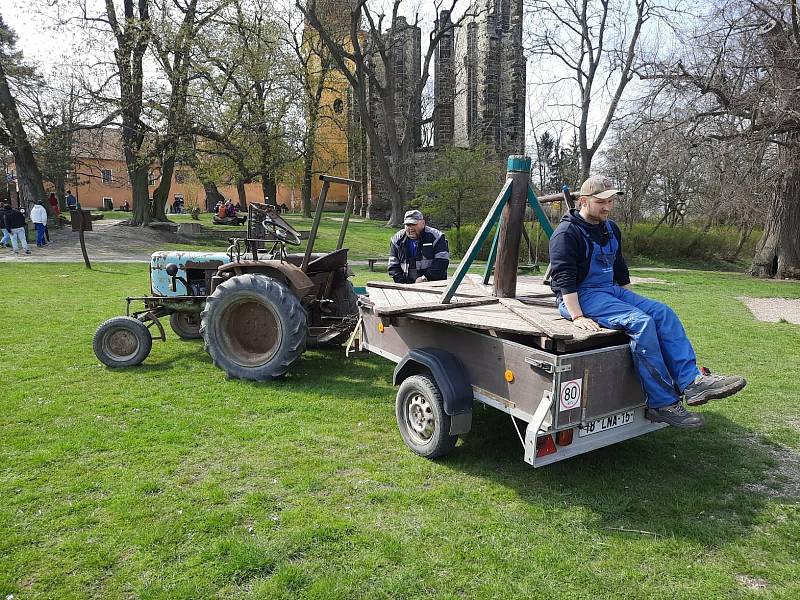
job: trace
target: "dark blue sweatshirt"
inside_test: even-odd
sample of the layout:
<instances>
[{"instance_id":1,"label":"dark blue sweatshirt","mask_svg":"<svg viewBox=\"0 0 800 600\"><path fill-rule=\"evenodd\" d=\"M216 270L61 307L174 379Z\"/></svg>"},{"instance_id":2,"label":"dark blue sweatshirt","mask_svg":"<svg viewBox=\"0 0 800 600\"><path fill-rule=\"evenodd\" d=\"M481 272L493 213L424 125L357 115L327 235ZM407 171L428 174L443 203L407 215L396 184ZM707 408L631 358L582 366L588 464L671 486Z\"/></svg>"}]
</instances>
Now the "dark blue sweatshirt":
<instances>
[{"instance_id":1,"label":"dark blue sweatshirt","mask_svg":"<svg viewBox=\"0 0 800 600\"><path fill-rule=\"evenodd\" d=\"M594 224L589 223L582 218L577 209L571 209L562 219L552 236L549 243L551 274L551 286L559 299L565 294L576 292L579 285L586 277L589 271L593 247L587 240L584 232L594 241L603 246L609 243L604 223ZM613 221L608 220L619 244L619 248L614 265L614 282L621 286L630 283L629 271L622 252L622 236L619 228Z\"/></svg>"}]
</instances>

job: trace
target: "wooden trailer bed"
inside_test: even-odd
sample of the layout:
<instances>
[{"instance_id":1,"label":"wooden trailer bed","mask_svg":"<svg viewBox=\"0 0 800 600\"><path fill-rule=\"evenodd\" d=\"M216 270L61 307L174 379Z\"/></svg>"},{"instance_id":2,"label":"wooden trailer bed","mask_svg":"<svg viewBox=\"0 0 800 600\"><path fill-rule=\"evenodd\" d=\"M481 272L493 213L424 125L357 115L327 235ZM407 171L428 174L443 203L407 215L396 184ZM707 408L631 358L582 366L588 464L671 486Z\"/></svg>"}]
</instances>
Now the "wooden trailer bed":
<instances>
[{"instance_id":1,"label":"wooden trailer bed","mask_svg":"<svg viewBox=\"0 0 800 600\"><path fill-rule=\"evenodd\" d=\"M604 329L598 332L591 332L577 328L561 316L556 305L556 299L550 287L542 284L542 276L519 276L517 284L517 297L513 299L498 299L492 295L492 285L483 284L481 276L466 275L449 305L439 305L439 297L450 281L427 282L416 284L400 284L389 282L371 282L366 285L375 314L385 317L402 316L414 319L483 330L499 337L527 338L525 341L539 348L560 353L618 345L627 342L627 337L619 331Z\"/></svg>"}]
</instances>

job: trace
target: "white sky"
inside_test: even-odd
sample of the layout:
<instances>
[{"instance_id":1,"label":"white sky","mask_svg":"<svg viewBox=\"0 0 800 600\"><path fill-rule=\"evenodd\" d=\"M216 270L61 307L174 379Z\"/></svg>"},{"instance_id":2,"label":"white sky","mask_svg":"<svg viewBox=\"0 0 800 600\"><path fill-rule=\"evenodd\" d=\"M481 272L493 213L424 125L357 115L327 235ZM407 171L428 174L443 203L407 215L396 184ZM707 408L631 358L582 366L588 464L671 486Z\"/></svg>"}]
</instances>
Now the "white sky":
<instances>
[{"instance_id":1,"label":"white sky","mask_svg":"<svg viewBox=\"0 0 800 600\"><path fill-rule=\"evenodd\" d=\"M76 14L78 3L85 3L102 11L102 0L0 0L0 13L8 25L18 34L17 47L22 50L27 61L37 63L44 75L55 74L85 61L87 57L87 52L78 31L58 25L59 17ZM544 85L565 75L557 61L538 61L528 58L528 102L526 108L527 141L529 152L533 152L533 140L534 130L539 136L547 129L556 132L563 131L564 143L570 143L572 132L568 125L548 122L553 119L566 116L564 107L558 108L556 104L571 103L578 93L575 83L566 82L552 89ZM411 0L407 5L409 14L419 6L428 19L423 25L432 26L433 1ZM598 105L593 121L598 123L603 113L603 107ZM603 104L602 94L598 94L599 104ZM423 43L427 36L423 26ZM551 89L548 96L543 93Z\"/></svg>"}]
</instances>

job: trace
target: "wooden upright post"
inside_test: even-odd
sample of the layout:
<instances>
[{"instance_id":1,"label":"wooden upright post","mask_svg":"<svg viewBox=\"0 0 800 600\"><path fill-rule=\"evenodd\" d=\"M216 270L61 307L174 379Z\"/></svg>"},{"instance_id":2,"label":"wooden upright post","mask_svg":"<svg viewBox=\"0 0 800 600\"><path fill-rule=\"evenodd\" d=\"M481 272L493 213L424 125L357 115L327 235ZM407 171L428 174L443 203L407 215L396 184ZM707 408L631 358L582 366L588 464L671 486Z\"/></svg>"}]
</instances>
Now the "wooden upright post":
<instances>
[{"instance_id":1,"label":"wooden upright post","mask_svg":"<svg viewBox=\"0 0 800 600\"><path fill-rule=\"evenodd\" d=\"M494 296L502 298L514 298L516 294L516 289L519 253L530 176L531 158L526 156L513 155L508 157L507 178L511 180L512 185L510 198L503 211L499 232L497 254L494 275Z\"/></svg>"}]
</instances>

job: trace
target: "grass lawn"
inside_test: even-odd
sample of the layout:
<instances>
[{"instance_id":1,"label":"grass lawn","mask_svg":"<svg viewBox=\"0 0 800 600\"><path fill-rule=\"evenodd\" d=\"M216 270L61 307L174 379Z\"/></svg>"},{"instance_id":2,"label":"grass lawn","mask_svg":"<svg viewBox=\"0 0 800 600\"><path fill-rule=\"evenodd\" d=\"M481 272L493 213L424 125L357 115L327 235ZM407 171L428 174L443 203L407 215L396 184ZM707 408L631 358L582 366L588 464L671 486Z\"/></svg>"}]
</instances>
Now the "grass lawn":
<instances>
[{"instance_id":1,"label":"grass lawn","mask_svg":"<svg viewBox=\"0 0 800 600\"><path fill-rule=\"evenodd\" d=\"M345 247L349 248L349 257L355 259L363 259L377 257L388 257L389 247L389 241L395 230L384 226L383 222L366 220L359 217L351 217L348 226L345 242ZM315 247L316 251L328 251L335 248L344 213L324 212L321 222ZM313 219L305 219L297 213L289 213L282 215L293 227L300 231L310 231ZM222 230L241 231L244 227L219 226L212 223L213 214L203 213L200 217L200 221L204 226ZM170 220L179 223L193 221L189 215L169 215ZM299 247L287 246L287 251L292 252L304 251L306 243L305 239ZM219 244L228 246L224 241Z\"/></svg>"},{"instance_id":2,"label":"grass lawn","mask_svg":"<svg viewBox=\"0 0 800 600\"><path fill-rule=\"evenodd\" d=\"M417 457L404 447L395 425L392 363L364 353L346 360L337 352L310 351L284 381L267 384L225 380L196 341L157 342L142 367L112 371L100 365L90 347L97 324L124 311L123 296L148 292L147 264L103 264L90 271L77 264L0 264L7 299L0 310L3 390L0 406L0 597L29 598L445 598L800 598L800 489L799 326L755 321L736 295L800 297L800 284L757 281L738 275L687 272L650 274L669 283L638 286L640 291L671 303L683 319L703 365L748 377L749 386L733 399L704 406L708 426L693 433L667 430L537 470L522 462L523 451L506 414L477 407L472 430L449 457L434 462ZM356 282L376 277L361 269Z\"/></svg>"}]
</instances>

